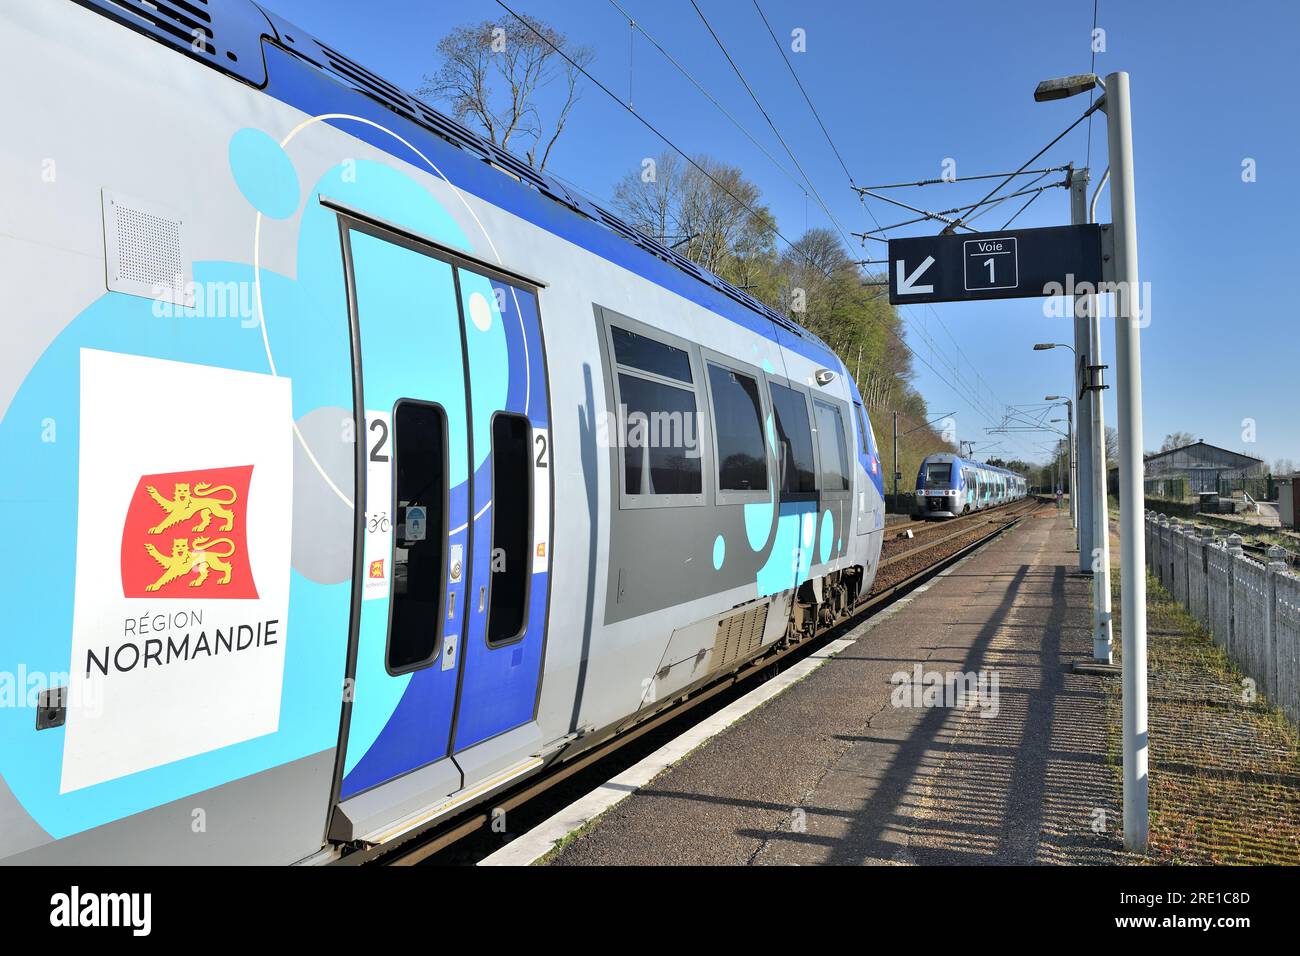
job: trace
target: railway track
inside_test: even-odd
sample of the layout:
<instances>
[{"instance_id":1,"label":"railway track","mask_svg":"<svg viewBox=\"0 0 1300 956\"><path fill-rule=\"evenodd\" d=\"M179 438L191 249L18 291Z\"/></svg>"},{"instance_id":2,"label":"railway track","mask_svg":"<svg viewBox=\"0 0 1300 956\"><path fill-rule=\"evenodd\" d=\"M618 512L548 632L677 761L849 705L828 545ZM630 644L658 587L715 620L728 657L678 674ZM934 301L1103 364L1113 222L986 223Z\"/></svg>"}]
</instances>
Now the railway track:
<instances>
[{"instance_id":1,"label":"railway track","mask_svg":"<svg viewBox=\"0 0 1300 956\"><path fill-rule=\"evenodd\" d=\"M1031 499L937 525L916 546L884 552L872 590L845 618L818 631L815 636L769 654L724 677L569 761L560 763L452 819L438 821L401 838L396 845L357 850L341 858L334 865L472 865L501 846L512 833L522 833L649 754L696 723L837 638L1030 515L1050 505L1041 500ZM500 832L501 821L509 821L506 833Z\"/></svg>"},{"instance_id":2,"label":"railway track","mask_svg":"<svg viewBox=\"0 0 1300 956\"><path fill-rule=\"evenodd\" d=\"M946 540L952 540L968 532L971 527L978 527L1009 513L1016 513L1026 502L1020 501L938 522L918 522L885 539L882 549L882 567L912 553L926 550Z\"/></svg>"}]
</instances>

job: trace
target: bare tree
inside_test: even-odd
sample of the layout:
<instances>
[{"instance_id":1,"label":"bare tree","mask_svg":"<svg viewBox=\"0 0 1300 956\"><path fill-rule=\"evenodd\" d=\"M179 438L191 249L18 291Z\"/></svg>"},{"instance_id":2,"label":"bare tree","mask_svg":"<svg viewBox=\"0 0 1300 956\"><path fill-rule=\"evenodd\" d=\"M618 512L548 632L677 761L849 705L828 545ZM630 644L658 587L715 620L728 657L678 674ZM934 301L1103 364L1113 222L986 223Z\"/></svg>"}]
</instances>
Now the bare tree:
<instances>
[{"instance_id":1,"label":"bare tree","mask_svg":"<svg viewBox=\"0 0 1300 956\"><path fill-rule=\"evenodd\" d=\"M1170 451L1196 443L1196 439L1191 433L1183 432L1176 432L1167 435L1164 440L1160 449L1161 452Z\"/></svg>"},{"instance_id":2,"label":"bare tree","mask_svg":"<svg viewBox=\"0 0 1300 956\"><path fill-rule=\"evenodd\" d=\"M436 72L426 75L418 92L447 102L458 121L475 123L492 142L507 150L518 136L528 163L543 170L581 94L579 84L583 69L591 63L595 54L587 47L568 48L565 35L532 16L522 15L528 26L514 22L508 27L489 21L456 27L436 46L442 62ZM543 122L539 105L542 94L558 80L562 83L557 114L549 125ZM564 50L568 60L557 51Z\"/></svg>"}]
</instances>

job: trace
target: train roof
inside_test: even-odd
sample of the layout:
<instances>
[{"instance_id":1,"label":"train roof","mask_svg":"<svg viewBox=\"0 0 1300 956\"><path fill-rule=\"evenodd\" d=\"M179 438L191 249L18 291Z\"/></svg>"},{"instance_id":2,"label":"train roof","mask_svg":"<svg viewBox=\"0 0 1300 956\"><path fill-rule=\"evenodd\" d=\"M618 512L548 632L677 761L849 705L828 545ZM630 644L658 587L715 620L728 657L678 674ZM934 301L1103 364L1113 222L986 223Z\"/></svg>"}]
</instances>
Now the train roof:
<instances>
[{"instance_id":1,"label":"train roof","mask_svg":"<svg viewBox=\"0 0 1300 956\"><path fill-rule=\"evenodd\" d=\"M273 81L260 46L264 37L285 51L506 176L608 231L799 339L814 343L834 358L834 352L820 338L794 320L769 307L741 289L638 230L554 176L533 168L506 150L474 132L252 0L213 0L201 9L178 0L74 0L132 29L145 34L191 58L269 93Z\"/></svg>"},{"instance_id":2,"label":"train roof","mask_svg":"<svg viewBox=\"0 0 1300 956\"><path fill-rule=\"evenodd\" d=\"M955 453L947 452L939 452L926 456L922 461L920 467L924 467L926 463L933 461L939 461L954 462L1012 476L1024 478L1023 474L998 466L993 466L986 463L964 458Z\"/></svg>"}]
</instances>

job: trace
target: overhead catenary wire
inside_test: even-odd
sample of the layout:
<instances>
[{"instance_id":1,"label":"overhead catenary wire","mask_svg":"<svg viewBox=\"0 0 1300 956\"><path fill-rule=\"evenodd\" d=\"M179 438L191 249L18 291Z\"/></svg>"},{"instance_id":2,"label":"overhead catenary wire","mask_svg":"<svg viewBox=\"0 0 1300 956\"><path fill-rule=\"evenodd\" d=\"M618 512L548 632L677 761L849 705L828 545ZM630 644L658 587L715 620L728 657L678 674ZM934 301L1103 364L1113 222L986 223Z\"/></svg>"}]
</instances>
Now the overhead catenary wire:
<instances>
[{"instance_id":1,"label":"overhead catenary wire","mask_svg":"<svg viewBox=\"0 0 1300 956\"><path fill-rule=\"evenodd\" d=\"M817 121L827 141L844 171L849 181L850 187L857 190L856 181L835 144L830 134L806 89L803 85L794 69L792 64L770 23L764 14L757 0L753 0L756 9L774 43L781 55L782 59L795 81L800 91ZM941 324L961 355L972 368L982 383L983 379L979 372L966 356L945 324L939 319ZM886 232L886 228L882 228L874 213L866 203L864 194L859 190L859 197L864 207L878 228L870 232ZM910 354L924 362L919 355L902 336L897 335L892 329L888 329ZM969 401L972 408L979 408L982 414L991 419L979 406L978 386L975 387L973 399ZM916 329L916 325L907 314L900 311L900 317L909 325ZM959 381L961 380L960 371L954 363L952 367L954 377ZM888 241L872 234L870 238L880 241ZM865 260L863 264L879 264L879 259L874 263L870 260ZM953 384L954 393L960 390ZM933 368L929 363L925 361L926 366ZM923 214L921 222L927 217ZM983 383L987 389L987 383ZM988 390L992 395L992 389ZM932 342L930 347L934 347Z\"/></svg>"},{"instance_id":2,"label":"overhead catenary wire","mask_svg":"<svg viewBox=\"0 0 1300 956\"><path fill-rule=\"evenodd\" d=\"M921 187L929 185L964 182L1023 175L1044 174L1067 170L1070 166L1064 165L1030 170L1021 170L1011 173L995 173L921 180L909 182L867 186L862 188L870 190L916 187Z\"/></svg>"},{"instance_id":3,"label":"overhead catenary wire","mask_svg":"<svg viewBox=\"0 0 1300 956\"><path fill-rule=\"evenodd\" d=\"M754 6L765 26L784 62L824 135L833 152L844 171L851 185L855 183L854 178L833 140L825 124L794 69L784 48L778 39L772 27L757 0L753 0Z\"/></svg>"},{"instance_id":4,"label":"overhead catenary wire","mask_svg":"<svg viewBox=\"0 0 1300 956\"><path fill-rule=\"evenodd\" d=\"M972 209L986 202L995 195L1021 171L1025 170L1035 161L1043 155L1094 112L1098 106L1099 101L1092 105L1072 123L1037 152L1018 169L1016 174L1010 174L1004 179L979 201L971 207ZM945 231L953 230L954 226L948 226ZM957 224L961 224L960 216Z\"/></svg>"},{"instance_id":5,"label":"overhead catenary wire","mask_svg":"<svg viewBox=\"0 0 1300 956\"><path fill-rule=\"evenodd\" d=\"M982 216L995 209L1005 201L1013 197L1011 194L994 200L986 205L977 212L970 216L966 220L968 225L978 219ZM1028 186L1032 186L1040 181L1048 173L1044 173L1029 182ZM1041 191L1036 191L1034 198L1041 194ZM1059 184L1063 186L1068 186L1068 181Z\"/></svg>"},{"instance_id":6,"label":"overhead catenary wire","mask_svg":"<svg viewBox=\"0 0 1300 956\"><path fill-rule=\"evenodd\" d=\"M915 219L863 233L853 233L854 236L873 238L873 233L928 220L972 210L982 204L978 203L970 206L964 205L932 213L924 214ZM1050 184L1035 188L1029 187L988 202L992 204L997 204L1013 198L1031 194L1037 194L1047 189L1066 187L1066 182Z\"/></svg>"},{"instance_id":7,"label":"overhead catenary wire","mask_svg":"<svg viewBox=\"0 0 1300 956\"><path fill-rule=\"evenodd\" d=\"M776 40L776 34L766 16L764 16L762 8L758 4L758 0L754 0L754 6L758 11L759 16L763 21L763 25L767 27L768 35L770 35L777 48L781 54L781 60L783 60L794 80L809 107L810 111L813 112L815 118L822 130L823 135L826 135L827 141L833 152L835 151L836 159L840 161L841 168L844 169L845 175L849 180L849 186L858 191L859 199L863 195L861 190L855 183L853 173L849 171L848 164L844 164L844 158L841 154L830 134L820 115L816 110L816 106L810 96L797 74L794 71L793 65L790 64L789 57L785 54L785 50L781 45L780 40ZM940 375L939 371L929 362L920 355L910 344L904 337L900 336L891 328L885 326L896 340L916 359L925 364L937 375L947 384L952 388L954 393L962 394L961 386L948 382L945 377ZM963 401L967 401L969 405L987 420L992 421L993 417L983 407L979 405L979 400L978 387L974 391L974 398L970 399L966 399L965 395L962 395ZM875 217L875 213L871 211L871 208L867 206L866 202L863 202L863 208L867 209L868 214L878 227L874 232L885 232L880 227L880 221ZM952 370L953 376L959 382L961 382L961 374L956 364L952 364ZM917 330L917 325L910 320L910 317L900 312L901 317L908 324ZM914 209L914 211L922 213L922 219L926 219L926 217L931 215L922 209ZM952 333L940 318L940 324L944 326L945 332L948 332L949 338L952 338ZM885 202L893 202L885 196L875 196ZM943 350L937 350L931 341L931 349L943 354ZM695 5L694 0L691 1L694 8L699 12L698 5ZM983 382L983 377L979 375L978 369L974 372ZM757 98L754 98L759 107L762 112L762 104L758 104ZM870 238L880 240L874 234ZM961 346L957 345L957 349L961 353ZM732 62L733 68L736 68L738 73L738 68L735 67L735 62ZM722 40L718 40L719 46L722 46ZM952 339L955 346L957 344L956 339ZM968 357L965 362L970 363L970 359ZM703 21L703 13L699 14ZM962 352L963 358L965 358L965 352ZM923 334L923 338L927 338L928 342L928 337ZM713 38L718 39L715 33ZM753 91L750 91L750 95L753 96ZM985 388L987 388L987 382L985 382ZM742 77L742 82L744 82L744 77ZM776 130L774 124L774 134ZM776 137L780 137L779 132ZM804 172L801 167L800 172ZM970 366L974 369L974 364ZM745 87L748 88L748 82ZM766 116L766 110L763 115ZM710 26L710 34L712 30ZM728 56L728 60L732 58ZM866 263L870 263L869 259ZM992 394L992 390L988 391ZM725 54L725 47L723 51ZM854 235L858 235L856 232Z\"/></svg>"},{"instance_id":8,"label":"overhead catenary wire","mask_svg":"<svg viewBox=\"0 0 1300 956\"><path fill-rule=\"evenodd\" d=\"M701 164L682 149L640 113L633 109L606 85L598 79L560 47L502 0L494 1L515 20L548 45L570 65L611 99L625 109L671 149L678 154L739 206L749 212L751 216L759 217L758 211L738 197ZM798 254L798 247L773 224L772 232ZM804 253L805 261L811 262L810 258Z\"/></svg>"},{"instance_id":9,"label":"overhead catenary wire","mask_svg":"<svg viewBox=\"0 0 1300 956\"><path fill-rule=\"evenodd\" d=\"M506 13L553 49L568 63L608 97L630 113L644 126L703 175L741 208L756 216L758 212L738 197L698 162L681 148L642 114L634 110L606 85L514 10L503 0L494 0ZM955 385L890 326L886 324L884 328L906 351L928 368L946 385L983 418L992 422L992 416L979 406L978 399L968 398L960 387ZM803 258L805 262L812 264L811 258L803 252L773 224L772 233ZM809 186L821 205L843 236L845 231L808 180ZM879 225L874 214L864 200L863 205L873 220ZM912 328L917 328L916 324L900 311L903 318ZM800 167L800 172L807 179L806 173ZM797 167L797 159L790 153Z\"/></svg>"},{"instance_id":10,"label":"overhead catenary wire","mask_svg":"<svg viewBox=\"0 0 1300 956\"><path fill-rule=\"evenodd\" d=\"M788 155L807 185L808 189L841 235L847 246L848 235L845 229L823 199L769 114L757 96L733 57L695 0L689 0L691 5L739 79L750 97Z\"/></svg>"},{"instance_id":11,"label":"overhead catenary wire","mask_svg":"<svg viewBox=\"0 0 1300 956\"><path fill-rule=\"evenodd\" d=\"M1099 0L1093 0L1093 7L1092 30L1090 36L1090 48L1091 52L1089 72L1095 74L1096 48L1096 36L1098 17L1098 8ZM1090 115L1087 127L1087 142L1085 158L1085 168L1090 168L1092 127L1092 120ZM1089 90L1089 102L1090 108L1095 98L1095 87Z\"/></svg>"},{"instance_id":12,"label":"overhead catenary wire","mask_svg":"<svg viewBox=\"0 0 1300 956\"><path fill-rule=\"evenodd\" d=\"M827 214L828 217L839 230L846 243L849 240L842 226L823 200L795 155L780 133L775 124L748 82L739 67L721 39L712 26L696 2L696 0L691 0L692 6L719 47L725 57L735 72L753 101L764 117L782 145L786 150L795 166L808 182L809 189ZM932 364L927 361L916 352L906 341L902 336L898 336L892 329L889 329L890 333L916 358L921 361L937 374L939 374ZM815 106L811 103L811 99L795 74L795 79L811 109L816 113ZM974 408L990 421L994 419L978 406L978 396L977 396L971 403L972 408ZM850 186L855 189L861 194L861 188L854 186L853 178L847 167L842 161L840 156L842 165L850 181ZM838 157L838 151L825 128L824 124L821 124L820 115L818 114L818 121L822 126L823 131ZM887 202L903 205L907 208L911 208L915 211L925 215L925 211L906 206L886 197L873 197L879 198ZM770 34L776 39L770 25L763 16L764 21L768 28ZM954 376L960 380L960 376L955 364L953 370ZM960 392L958 386L949 384L955 392ZM787 67L790 67L788 60L786 60ZM761 17L762 15L761 7L759 11ZM782 55L784 60L784 50L782 50ZM876 220L877 227L879 225L878 219ZM906 315L903 320L908 321ZM950 331L948 336L952 337ZM871 217L874 219L874 212ZM914 326L915 329L915 324L908 322ZM870 213L869 206L867 211Z\"/></svg>"},{"instance_id":13,"label":"overhead catenary wire","mask_svg":"<svg viewBox=\"0 0 1300 956\"><path fill-rule=\"evenodd\" d=\"M879 221L865 200L866 193L856 185L856 181L835 144L814 103L794 70L791 62L757 0L753 0L756 9L785 64L819 125L831 148L844 171L851 187L857 191L864 208L871 217L877 228L868 233L885 233L890 227L881 227ZM931 307L931 311L952 341L958 352L975 373L976 377L989 393L994 394L978 370L965 354L948 327ZM900 310L899 315L904 321L922 336L938 354L943 354L941 350L935 348L935 343L917 325L906 312ZM978 383L973 388L973 398L967 400L971 407L976 409L988 420L992 421L994 417L981 407L978 391ZM909 353L935 371L932 365L921 357L902 336L897 335L891 327L889 331L893 334ZM1045 170L1026 171L1023 166L1016 175L1031 175L1038 172L1038 178L1034 182L1052 172L1062 170L1067 167L1050 167ZM921 218L913 221L924 221L932 215L923 210L912 209L921 214ZM958 366L954 363L952 367L953 376L960 382L961 376ZM876 241L888 241L873 234L863 234L864 238L870 238ZM872 196L883 201L889 201L888 197ZM958 387L949 383L955 392L961 393ZM870 260L864 260L864 264L875 264ZM1034 192L1034 199L1042 192ZM987 174L990 179L998 174Z\"/></svg>"},{"instance_id":14,"label":"overhead catenary wire","mask_svg":"<svg viewBox=\"0 0 1300 956\"><path fill-rule=\"evenodd\" d=\"M628 20L630 28L641 35L716 108L759 149L770 162L801 189L805 188L797 177L775 158L767 148L728 110L670 53L638 22L619 4L618 0L609 0L610 4L624 17Z\"/></svg>"},{"instance_id":15,"label":"overhead catenary wire","mask_svg":"<svg viewBox=\"0 0 1300 956\"><path fill-rule=\"evenodd\" d=\"M1041 195L1041 190L1028 199L1003 225L1001 229L1006 229Z\"/></svg>"}]
</instances>

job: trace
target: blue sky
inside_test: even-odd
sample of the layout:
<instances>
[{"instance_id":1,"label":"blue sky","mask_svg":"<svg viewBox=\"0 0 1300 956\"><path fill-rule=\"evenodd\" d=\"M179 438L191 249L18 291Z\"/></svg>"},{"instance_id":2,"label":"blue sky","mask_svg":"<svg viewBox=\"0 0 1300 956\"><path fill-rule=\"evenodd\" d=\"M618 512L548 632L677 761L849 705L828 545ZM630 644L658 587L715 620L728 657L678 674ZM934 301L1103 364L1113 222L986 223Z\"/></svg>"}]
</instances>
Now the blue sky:
<instances>
[{"instance_id":1,"label":"blue sky","mask_svg":"<svg viewBox=\"0 0 1300 956\"><path fill-rule=\"evenodd\" d=\"M1151 284L1151 325L1143 333L1145 448L1157 448L1167 432L1180 431L1266 459L1300 459L1300 405L1295 384L1300 352L1297 307L1281 283L1300 274L1300 187L1295 180L1300 146L1300 91L1282 88L1295 64L1300 5L1287 0L1244 0L1222 3L1100 0L1098 18L1107 49L1096 56L1096 73L1131 73L1141 278ZM1038 80L1089 69L1093 0L884 3L758 1L786 46L793 28L806 30L807 50L790 59L859 185L937 178L950 157L959 176L1014 170L1074 120L1086 105L1086 96L1037 105L1030 94ZM1041 458L1050 436L985 436L1003 404L1031 404L1069 389L1069 352L1032 353L1034 341L1073 341L1067 319L1045 318L1042 299L911 307L906 312L909 345L935 369L917 361L917 385L935 413L956 411L960 438L1003 442L989 454ZM514 9L540 17L597 54L591 72L624 98L630 88L635 109L687 152L706 152L745 169L791 239L810 226L830 226L827 215L638 34L629 60L629 24L608 0L506 0ZM368 0L267 0L268 6L409 91L436 65L435 43L455 24L491 19L514 25L494 0ZM848 232L874 228L749 0L697 0L828 207ZM661 140L598 89L588 86L549 168L601 201L624 173L665 148ZM789 169L789 159L687 0L618 0L621 5ZM889 192L912 205L941 210L980 198L992 184L978 181ZM1016 228L1068 223L1067 191L1053 188L1016 219ZM1086 123L1033 165L1088 164ZM1105 117L1095 114L1090 151L1095 183L1105 165ZM979 220L979 228L999 229L1024 200L1011 200ZM911 217L875 201L870 208L883 226ZM1104 321L1103 352L1113 367L1113 322ZM1241 181L1245 158L1256 161L1257 181ZM884 245L870 242L863 258L884 258ZM1098 219L1109 221L1109 194L1102 194ZM1106 395L1108 421L1114 424L1114 387ZM1242 434L1245 418L1255 422L1255 442ZM935 232L915 225L891 234Z\"/></svg>"}]
</instances>

